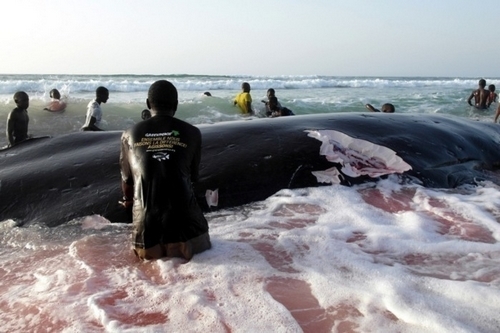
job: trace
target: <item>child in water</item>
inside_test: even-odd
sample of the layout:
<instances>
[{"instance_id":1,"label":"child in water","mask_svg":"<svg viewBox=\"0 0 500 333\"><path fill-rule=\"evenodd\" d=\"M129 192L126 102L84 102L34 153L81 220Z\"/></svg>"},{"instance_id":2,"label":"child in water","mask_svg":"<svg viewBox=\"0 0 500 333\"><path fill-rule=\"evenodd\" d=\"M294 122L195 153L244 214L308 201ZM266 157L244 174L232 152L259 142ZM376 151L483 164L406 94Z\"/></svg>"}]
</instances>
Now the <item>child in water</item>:
<instances>
[{"instance_id":1,"label":"child in water","mask_svg":"<svg viewBox=\"0 0 500 333\"><path fill-rule=\"evenodd\" d=\"M271 111L271 117L290 116L294 115L294 113L289 109L285 107L281 107L279 104L278 99L274 96L270 96L268 104L269 104L269 108Z\"/></svg>"},{"instance_id":2,"label":"child in water","mask_svg":"<svg viewBox=\"0 0 500 333\"><path fill-rule=\"evenodd\" d=\"M488 87L489 93L487 101L487 105L488 107L493 103L497 101L497 97L498 97L497 93L495 93L496 88L495 85L491 84Z\"/></svg>"},{"instance_id":3,"label":"child in water","mask_svg":"<svg viewBox=\"0 0 500 333\"><path fill-rule=\"evenodd\" d=\"M395 108L393 104L387 103L386 103L382 105L381 110L379 110L375 108L370 104L366 104L365 107L369 110L373 112L393 113L395 112Z\"/></svg>"},{"instance_id":4,"label":"child in water","mask_svg":"<svg viewBox=\"0 0 500 333\"><path fill-rule=\"evenodd\" d=\"M66 107L66 103L60 100L61 98L60 92L56 89L52 89L50 92L50 96L53 100L49 103L48 107L44 108L44 110L54 112L60 112L64 111Z\"/></svg>"},{"instance_id":5,"label":"child in water","mask_svg":"<svg viewBox=\"0 0 500 333\"><path fill-rule=\"evenodd\" d=\"M269 102L271 98L272 97L276 97L275 95L275 91L273 88L269 88L267 91L267 96L268 100L260 100L265 104L266 110L266 116L268 117L272 115L272 110L270 109ZM280 108L282 107L278 100L277 102L277 106ZM277 101L277 98L276 99Z\"/></svg>"},{"instance_id":6,"label":"child in water","mask_svg":"<svg viewBox=\"0 0 500 333\"><path fill-rule=\"evenodd\" d=\"M252 103L252 99L250 93L251 88L249 83L247 82L243 82L242 85L242 92L238 94L235 98L233 102L233 104L238 106L242 114L247 115L253 115L253 111L251 103Z\"/></svg>"},{"instance_id":7,"label":"child in water","mask_svg":"<svg viewBox=\"0 0 500 333\"><path fill-rule=\"evenodd\" d=\"M7 119L7 137L9 144L9 146L13 146L29 138L28 133L28 127L29 119L27 110L29 106L29 98L28 94L23 91L19 91L14 94L13 98L15 102L17 107L10 112Z\"/></svg>"}]
</instances>

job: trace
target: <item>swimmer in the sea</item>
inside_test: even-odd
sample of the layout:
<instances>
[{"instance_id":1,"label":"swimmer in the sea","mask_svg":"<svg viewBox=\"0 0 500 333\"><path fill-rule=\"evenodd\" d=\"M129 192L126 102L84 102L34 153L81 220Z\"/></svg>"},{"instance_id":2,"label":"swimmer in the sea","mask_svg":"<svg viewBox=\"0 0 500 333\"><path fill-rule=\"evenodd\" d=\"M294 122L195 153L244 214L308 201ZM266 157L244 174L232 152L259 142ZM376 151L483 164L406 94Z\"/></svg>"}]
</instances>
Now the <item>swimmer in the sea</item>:
<instances>
[{"instance_id":1,"label":"swimmer in the sea","mask_svg":"<svg viewBox=\"0 0 500 333\"><path fill-rule=\"evenodd\" d=\"M268 117L272 115L272 111L269 106L269 102L271 97L276 97L275 94L275 90L273 88L269 88L267 91L267 96L268 100L260 100L265 104L266 110L266 116L268 116ZM281 108L282 107L278 100L276 98L277 104L277 106Z\"/></svg>"},{"instance_id":2,"label":"swimmer in the sea","mask_svg":"<svg viewBox=\"0 0 500 333\"><path fill-rule=\"evenodd\" d=\"M393 113L395 112L395 108L393 104L389 103L386 103L382 105L381 110L379 110L375 108L370 104L366 104L365 107L369 110L373 112Z\"/></svg>"},{"instance_id":3,"label":"swimmer in the sea","mask_svg":"<svg viewBox=\"0 0 500 333\"><path fill-rule=\"evenodd\" d=\"M268 102L271 113L270 117L290 116L294 115L293 111L285 107L280 106L277 97L273 96L270 96Z\"/></svg>"},{"instance_id":4,"label":"swimmer in the sea","mask_svg":"<svg viewBox=\"0 0 500 333\"><path fill-rule=\"evenodd\" d=\"M44 110L54 112L60 112L66 109L66 104L65 102L60 100L61 98L60 92L56 89L52 89L50 92L50 96L52 100L49 104L48 107L44 108Z\"/></svg>"}]
</instances>

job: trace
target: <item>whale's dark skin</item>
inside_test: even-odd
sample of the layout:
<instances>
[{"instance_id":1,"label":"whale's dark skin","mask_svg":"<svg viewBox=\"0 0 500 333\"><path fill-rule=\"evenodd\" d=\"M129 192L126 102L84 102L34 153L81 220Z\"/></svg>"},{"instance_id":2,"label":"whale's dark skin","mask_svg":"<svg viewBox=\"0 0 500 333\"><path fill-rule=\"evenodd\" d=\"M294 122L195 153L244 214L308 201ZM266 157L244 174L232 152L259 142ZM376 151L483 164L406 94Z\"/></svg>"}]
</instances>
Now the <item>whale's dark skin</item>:
<instances>
[{"instance_id":1,"label":"whale's dark skin","mask_svg":"<svg viewBox=\"0 0 500 333\"><path fill-rule=\"evenodd\" d=\"M339 113L236 121L199 126L203 139L199 181L194 184L199 204L206 211L237 206L267 198L281 189L320 186L311 171L324 170L334 165L319 155L320 141L307 136L306 130L333 130L392 149L411 167L404 175L416 179L428 187L451 188L488 178L500 165L500 125L450 116L403 114ZM11 218L21 225L27 223L40 223L50 226L62 224L72 219L95 214L101 215L113 222L129 222L124 210L118 203L122 196L119 163L121 131L103 132L80 132L47 138L32 139L0 152L0 222ZM216 189L220 192L218 206L209 208L205 200L205 191ZM373 179L366 177L353 179L346 176L342 183L347 185Z\"/></svg>"}]
</instances>

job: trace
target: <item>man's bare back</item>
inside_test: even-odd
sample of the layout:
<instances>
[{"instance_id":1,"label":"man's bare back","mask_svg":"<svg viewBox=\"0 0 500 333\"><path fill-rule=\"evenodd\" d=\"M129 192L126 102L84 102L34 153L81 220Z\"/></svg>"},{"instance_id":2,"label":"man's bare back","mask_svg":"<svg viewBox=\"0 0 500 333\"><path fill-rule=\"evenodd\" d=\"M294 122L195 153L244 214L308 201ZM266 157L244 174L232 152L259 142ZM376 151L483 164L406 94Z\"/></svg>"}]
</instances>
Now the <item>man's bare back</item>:
<instances>
[{"instance_id":1,"label":"man's bare back","mask_svg":"<svg viewBox=\"0 0 500 333\"><path fill-rule=\"evenodd\" d=\"M474 106L479 109L487 109L488 105L487 104L490 91L485 89L486 83L487 82L483 79L482 78L479 82L479 88L473 91L469 97L467 101L469 105ZM473 105L471 102L474 97L475 104Z\"/></svg>"}]
</instances>

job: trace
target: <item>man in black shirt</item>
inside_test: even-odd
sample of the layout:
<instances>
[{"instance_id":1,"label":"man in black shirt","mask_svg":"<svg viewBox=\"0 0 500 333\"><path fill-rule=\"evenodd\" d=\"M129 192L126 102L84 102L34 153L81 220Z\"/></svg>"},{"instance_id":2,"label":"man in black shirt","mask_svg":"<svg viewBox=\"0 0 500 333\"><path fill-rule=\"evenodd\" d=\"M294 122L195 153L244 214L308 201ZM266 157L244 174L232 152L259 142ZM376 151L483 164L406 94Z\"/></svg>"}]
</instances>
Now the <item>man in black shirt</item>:
<instances>
[{"instance_id":1,"label":"man in black shirt","mask_svg":"<svg viewBox=\"0 0 500 333\"><path fill-rule=\"evenodd\" d=\"M164 257L182 257L188 260L195 254L209 249L211 245L208 230L208 224L196 200L191 183L197 180L201 153L201 133L198 128L174 117L178 103L177 89L169 81L161 80L152 84L148 92L147 104L152 114L151 118L138 123L123 133L122 137L120 161L124 198L122 204L127 208L131 206L134 226L133 239L136 254L143 259L154 259Z\"/></svg>"}]
</instances>

